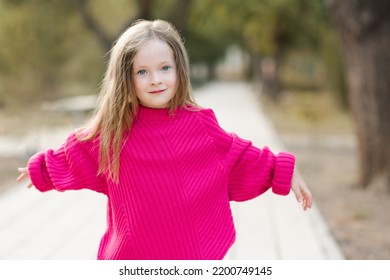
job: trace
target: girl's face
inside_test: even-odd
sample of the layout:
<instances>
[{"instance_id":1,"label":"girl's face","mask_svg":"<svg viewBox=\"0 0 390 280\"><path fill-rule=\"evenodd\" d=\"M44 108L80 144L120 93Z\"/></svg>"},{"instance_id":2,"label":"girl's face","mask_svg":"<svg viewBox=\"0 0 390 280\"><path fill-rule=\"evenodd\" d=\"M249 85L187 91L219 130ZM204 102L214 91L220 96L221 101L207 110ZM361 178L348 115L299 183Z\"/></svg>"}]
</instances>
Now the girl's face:
<instances>
[{"instance_id":1,"label":"girl's face","mask_svg":"<svg viewBox=\"0 0 390 280\"><path fill-rule=\"evenodd\" d=\"M132 71L135 93L141 105L152 108L169 108L169 101L174 97L178 80L175 60L173 51L167 43L158 39L152 39L142 46L135 56L132 67Z\"/></svg>"}]
</instances>

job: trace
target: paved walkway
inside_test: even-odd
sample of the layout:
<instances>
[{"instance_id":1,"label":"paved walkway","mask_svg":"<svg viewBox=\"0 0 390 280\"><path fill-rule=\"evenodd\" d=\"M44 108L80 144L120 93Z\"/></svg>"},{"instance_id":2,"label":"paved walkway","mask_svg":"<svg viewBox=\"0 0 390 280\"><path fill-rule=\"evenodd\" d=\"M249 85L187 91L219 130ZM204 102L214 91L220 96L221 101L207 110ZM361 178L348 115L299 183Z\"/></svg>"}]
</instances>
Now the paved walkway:
<instances>
[{"instance_id":1,"label":"paved walkway","mask_svg":"<svg viewBox=\"0 0 390 280\"><path fill-rule=\"evenodd\" d=\"M53 191L42 194L34 190L26 190L22 184L15 184L15 188L0 197L0 259L95 259L100 238L105 229L105 212L106 200L104 196L90 191L83 191L58 193ZM276 196L269 192L251 201L239 203L232 203L237 232L237 241L226 258L233 259L342 259L343 256L329 231L316 206L308 212L303 211L292 194L286 197ZM222 127L229 131L234 131L243 138L252 140L255 145L260 147L267 145L275 152L284 149L273 128L260 109L258 101L248 84L235 82L228 83L218 82L211 83L196 91L196 99L202 106L213 108ZM39 149L58 146L69 130L56 130L56 137L51 141L54 130L45 130L36 137L46 141L40 141Z\"/></svg>"}]
</instances>

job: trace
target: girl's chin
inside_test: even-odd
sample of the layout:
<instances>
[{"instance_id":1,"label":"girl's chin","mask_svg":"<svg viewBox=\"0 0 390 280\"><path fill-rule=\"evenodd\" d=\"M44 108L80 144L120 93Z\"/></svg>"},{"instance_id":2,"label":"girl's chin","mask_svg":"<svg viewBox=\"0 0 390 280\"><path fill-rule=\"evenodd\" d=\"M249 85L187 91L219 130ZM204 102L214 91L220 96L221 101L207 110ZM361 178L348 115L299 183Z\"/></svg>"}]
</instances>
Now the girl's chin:
<instances>
[{"instance_id":1,"label":"girl's chin","mask_svg":"<svg viewBox=\"0 0 390 280\"><path fill-rule=\"evenodd\" d=\"M155 104L150 104L140 103L142 106L147 108L154 109L165 109L169 108L169 104L161 104L163 105Z\"/></svg>"}]
</instances>

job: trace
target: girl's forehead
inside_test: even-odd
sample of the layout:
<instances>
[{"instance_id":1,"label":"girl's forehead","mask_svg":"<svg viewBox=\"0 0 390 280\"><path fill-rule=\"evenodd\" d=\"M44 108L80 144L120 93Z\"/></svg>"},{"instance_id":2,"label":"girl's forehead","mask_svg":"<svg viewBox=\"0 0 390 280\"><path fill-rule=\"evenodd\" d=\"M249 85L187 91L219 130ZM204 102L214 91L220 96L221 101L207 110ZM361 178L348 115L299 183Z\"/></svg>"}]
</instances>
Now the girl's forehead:
<instances>
[{"instance_id":1,"label":"girl's forehead","mask_svg":"<svg viewBox=\"0 0 390 280\"><path fill-rule=\"evenodd\" d=\"M164 60L174 60L174 52L173 50L168 43L160 39L154 38L153 38L141 46L135 56L134 60L134 64L137 64L143 62L148 62Z\"/></svg>"},{"instance_id":2,"label":"girl's forehead","mask_svg":"<svg viewBox=\"0 0 390 280\"><path fill-rule=\"evenodd\" d=\"M172 49L169 44L165 41L161 39L157 38L152 38L141 45L138 52L142 51L146 49L150 51L158 49L170 49L172 52Z\"/></svg>"}]
</instances>

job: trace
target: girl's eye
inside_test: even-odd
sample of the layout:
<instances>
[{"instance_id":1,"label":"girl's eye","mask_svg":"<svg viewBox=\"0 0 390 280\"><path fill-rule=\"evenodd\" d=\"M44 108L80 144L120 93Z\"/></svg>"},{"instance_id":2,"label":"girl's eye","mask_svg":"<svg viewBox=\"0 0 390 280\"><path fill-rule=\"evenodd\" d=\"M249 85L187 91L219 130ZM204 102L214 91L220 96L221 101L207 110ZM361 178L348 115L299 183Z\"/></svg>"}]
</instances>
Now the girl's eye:
<instances>
[{"instance_id":1,"label":"girl's eye","mask_svg":"<svg viewBox=\"0 0 390 280\"><path fill-rule=\"evenodd\" d=\"M169 66L163 66L162 69L163 71L167 71L171 69L171 67Z\"/></svg>"},{"instance_id":2,"label":"girl's eye","mask_svg":"<svg viewBox=\"0 0 390 280\"><path fill-rule=\"evenodd\" d=\"M140 75L145 75L146 73L146 71L144 70L140 70L135 74Z\"/></svg>"}]
</instances>

